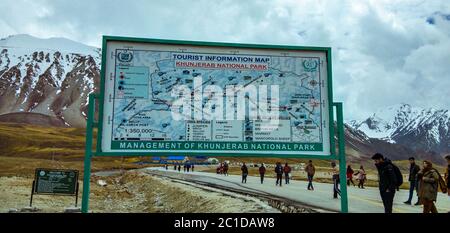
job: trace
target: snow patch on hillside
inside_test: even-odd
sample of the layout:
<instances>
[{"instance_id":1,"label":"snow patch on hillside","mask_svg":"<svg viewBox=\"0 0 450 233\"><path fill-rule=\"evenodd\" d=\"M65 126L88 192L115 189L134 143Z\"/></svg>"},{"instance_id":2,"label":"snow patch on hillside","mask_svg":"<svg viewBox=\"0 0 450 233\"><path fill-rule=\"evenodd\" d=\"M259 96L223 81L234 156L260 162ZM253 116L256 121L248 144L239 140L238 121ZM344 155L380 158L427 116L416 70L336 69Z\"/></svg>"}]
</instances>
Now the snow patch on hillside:
<instances>
[{"instance_id":1,"label":"snow patch on hillside","mask_svg":"<svg viewBox=\"0 0 450 233\"><path fill-rule=\"evenodd\" d=\"M34 37L30 35L24 34L19 34L0 39L0 47L7 48L14 48L18 54L30 54L30 53L38 50L49 51L58 51L62 53L76 53L80 54L96 56L97 52L96 53L97 48L93 47L77 42L64 38L53 38L43 39Z\"/></svg>"},{"instance_id":2,"label":"snow patch on hillside","mask_svg":"<svg viewBox=\"0 0 450 233\"><path fill-rule=\"evenodd\" d=\"M410 134L416 134L421 133L418 131L426 131L427 142L433 144L438 144L441 142L441 138L448 134L450 126L450 114L449 110L437 110L432 108L426 109L414 107L408 104L399 104L380 109L366 119L361 121L353 120L348 121L348 125L357 130L361 131L369 137L380 139L393 143L395 143L394 137Z\"/></svg>"}]
</instances>

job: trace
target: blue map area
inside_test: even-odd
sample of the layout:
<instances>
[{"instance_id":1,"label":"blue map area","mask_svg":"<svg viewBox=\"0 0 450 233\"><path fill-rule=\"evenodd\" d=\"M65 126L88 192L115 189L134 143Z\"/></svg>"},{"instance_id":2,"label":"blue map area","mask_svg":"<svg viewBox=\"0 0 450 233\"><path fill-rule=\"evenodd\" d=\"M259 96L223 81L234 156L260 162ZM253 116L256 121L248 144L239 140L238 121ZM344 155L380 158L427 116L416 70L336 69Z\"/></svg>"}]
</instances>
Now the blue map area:
<instances>
[{"instance_id":1,"label":"blue map area","mask_svg":"<svg viewBox=\"0 0 450 233\"><path fill-rule=\"evenodd\" d=\"M292 142L299 142L322 143L322 132L323 128L322 113L323 103L321 93L321 86L323 82L320 72L321 60L317 57L304 57L270 56L270 62L266 70L242 69L218 69L177 67L173 58L173 52L131 50L133 57L132 61L126 64L116 64L114 105L113 114L113 127L112 136L113 140L157 140L180 141L188 140L186 121L176 121L172 119L171 107L175 99L172 95L173 88L183 85L193 91L200 87L202 91L209 85L215 85L221 87L224 91L226 86L239 86L246 87L250 85L258 86L265 85L278 85L280 91L279 100L279 106L274 107L271 111L278 111L279 119L289 123L288 139L282 139ZM204 95L202 108L213 108L219 106L208 95ZM202 85L194 88L194 77L202 77ZM243 132L242 140L251 141L253 136ZM243 130L251 131L251 120L247 120ZM193 109L198 112L203 109Z\"/></svg>"}]
</instances>

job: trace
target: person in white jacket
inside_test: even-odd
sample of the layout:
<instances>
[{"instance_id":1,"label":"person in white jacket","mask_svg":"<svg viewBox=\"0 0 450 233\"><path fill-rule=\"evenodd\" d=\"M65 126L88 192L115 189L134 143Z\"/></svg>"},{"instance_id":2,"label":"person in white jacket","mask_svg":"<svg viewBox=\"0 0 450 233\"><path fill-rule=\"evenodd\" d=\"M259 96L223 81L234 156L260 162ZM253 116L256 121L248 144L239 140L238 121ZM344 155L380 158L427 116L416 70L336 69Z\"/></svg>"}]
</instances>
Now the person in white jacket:
<instances>
[{"instance_id":1,"label":"person in white jacket","mask_svg":"<svg viewBox=\"0 0 450 233\"><path fill-rule=\"evenodd\" d=\"M362 165L361 165L359 169L355 174L357 177L358 182L359 180L358 187L359 188L364 189L364 184L366 180L366 173Z\"/></svg>"},{"instance_id":2,"label":"person in white jacket","mask_svg":"<svg viewBox=\"0 0 450 233\"><path fill-rule=\"evenodd\" d=\"M333 196L334 198L338 198L338 194L340 197L341 193L341 192L339 188L340 180L339 174L339 170L335 162L333 162L331 163L332 171L332 179L334 184L333 187Z\"/></svg>"}]
</instances>

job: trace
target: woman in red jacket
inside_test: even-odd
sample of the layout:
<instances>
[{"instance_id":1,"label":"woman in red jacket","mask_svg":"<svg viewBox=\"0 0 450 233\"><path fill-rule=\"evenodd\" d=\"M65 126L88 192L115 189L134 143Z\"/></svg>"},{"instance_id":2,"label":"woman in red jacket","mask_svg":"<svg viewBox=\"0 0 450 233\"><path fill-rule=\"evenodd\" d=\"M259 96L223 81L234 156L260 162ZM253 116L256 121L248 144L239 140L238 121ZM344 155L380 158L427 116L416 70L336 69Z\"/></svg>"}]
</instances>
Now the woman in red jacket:
<instances>
[{"instance_id":1,"label":"woman in red jacket","mask_svg":"<svg viewBox=\"0 0 450 233\"><path fill-rule=\"evenodd\" d=\"M354 170L352 169L350 165L348 165L346 173L347 181L347 185L349 186L351 181L352 185L353 184L354 187L355 185L353 181L353 178Z\"/></svg>"},{"instance_id":2,"label":"woman in red jacket","mask_svg":"<svg viewBox=\"0 0 450 233\"><path fill-rule=\"evenodd\" d=\"M283 169L285 176L285 184L289 184L289 179L290 179L289 175L291 171L291 167L287 165L289 164L287 163L285 163L285 167L284 165Z\"/></svg>"}]
</instances>

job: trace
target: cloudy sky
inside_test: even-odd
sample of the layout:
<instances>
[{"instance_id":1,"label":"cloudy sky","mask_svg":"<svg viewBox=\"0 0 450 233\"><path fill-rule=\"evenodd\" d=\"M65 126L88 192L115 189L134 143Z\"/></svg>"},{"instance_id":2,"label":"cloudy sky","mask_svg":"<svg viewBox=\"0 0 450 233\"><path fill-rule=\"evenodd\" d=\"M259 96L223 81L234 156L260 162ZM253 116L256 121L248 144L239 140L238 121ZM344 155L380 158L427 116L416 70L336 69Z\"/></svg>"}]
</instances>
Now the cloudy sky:
<instances>
[{"instance_id":1,"label":"cloudy sky","mask_svg":"<svg viewBox=\"0 0 450 233\"><path fill-rule=\"evenodd\" d=\"M333 47L334 99L345 102L346 118L361 118L380 108L399 103L409 103L415 106L450 109L450 0L401 0L397 1L385 0L275 0L271 1L215 0L154 0L150 1L142 0L79 0L75 1L51 0L0 0L0 38L13 34L25 33L40 37L64 37L91 45L100 47L102 34L156 38L296 45Z\"/></svg>"}]
</instances>

